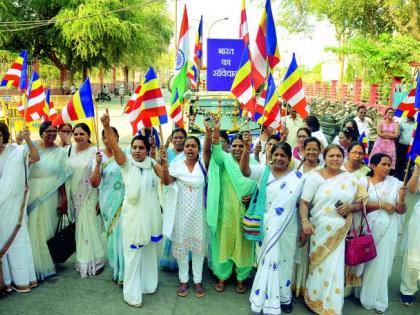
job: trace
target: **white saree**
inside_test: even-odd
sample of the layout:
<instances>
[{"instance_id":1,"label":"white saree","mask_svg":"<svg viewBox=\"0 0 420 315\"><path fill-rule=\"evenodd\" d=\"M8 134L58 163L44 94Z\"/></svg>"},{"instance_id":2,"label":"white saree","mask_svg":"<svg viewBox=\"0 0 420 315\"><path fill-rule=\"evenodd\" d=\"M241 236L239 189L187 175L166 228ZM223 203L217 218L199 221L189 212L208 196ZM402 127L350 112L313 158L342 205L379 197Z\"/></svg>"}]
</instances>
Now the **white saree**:
<instances>
[{"instance_id":1,"label":"white saree","mask_svg":"<svg viewBox=\"0 0 420 315\"><path fill-rule=\"evenodd\" d=\"M345 246L345 238L352 221L352 215L350 214L345 218L340 215L335 209L335 205L339 200L343 203L352 203L355 199L359 199L357 179L351 174L344 172L332 178L324 179L317 171L307 176L304 186L301 199L311 204L310 213L310 221L315 228L315 232L310 239L309 269L309 273L304 294L305 301L308 307L317 314L341 314L344 301L344 282L345 266L344 262Z\"/></svg>"},{"instance_id":2,"label":"white saree","mask_svg":"<svg viewBox=\"0 0 420 315\"><path fill-rule=\"evenodd\" d=\"M268 314L281 314L281 304L290 304L292 300L291 288L292 286L292 277L297 234L298 230L297 205L303 186L303 179L302 175L299 171L291 170L282 177L275 178L271 172L266 185L266 197L264 219L264 223L265 233L261 248L257 259L258 267L251 291L250 298L251 308L253 312ZM251 172L250 179L257 181L259 188L265 167L262 165L251 165Z\"/></svg>"},{"instance_id":3,"label":"white saree","mask_svg":"<svg viewBox=\"0 0 420 315\"><path fill-rule=\"evenodd\" d=\"M360 292L360 299L362 306L368 309L375 309L384 312L388 307L388 279L391 274L393 262L396 252L398 240L401 235L403 215L400 215L395 212L391 214L384 210L379 210L368 213L367 217L375 242L377 253L377 257L365 264L360 266L358 270L359 275L363 270L362 279L362 284ZM377 202L379 198L383 202L387 202L395 206L397 201L399 190L403 183L396 178L391 176L387 176L384 181L374 185L372 182L368 182L368 178L362 178L359 183L368 189L368 202Z\"/></svg>"},{"instance_id":4,"label":"white saree","mask_svg":"<svg viewBox=\"0 0 420 315\"><path fill-rule=\"evenodd\" d=\"M58 188L65 183L71 173L67 165L67 151L65 148L55 147L43 149L37 146L38 151L40 155L40 160L32 166L29 178L29 185L30 191L27 211L29 218L29 232L33 253L35 268L38 280L42 280L47 277L55 274L55 267L48 249L47 242L50 238L54 236L58 220L58 216L57 209L60 201Z\"/></svg>"},{"instance_id":5,"label":"white saree","mask_svg":"<svg viewBox=\"0 0 420 315\"><path fill-rule=\"evenodd\" d=\"M101 241L101 233L99 227L100 219L97 215L96 206L98 202L98 189L93 189L89 182L92 166L95 160L96 148L92 146L82 151L76 153L73 145L70 150L69 164L74 173L69 180L69 190L71 206L76 222L76 270L80 272L82 279L88 275L95 275L97 271L104 267L104 252Z\"/></svg>"},{"instance_id":6,"label":"white saree","mask_svg":"<svg viewBox=\"0 0 420 315\"><path fill-rule=\"evenodd\" d=\"M28 195L25 191L25 185L28 167L27 162L27 151L21 146L7 144L0 156L0 185L1 189L0 200L0 292L4 289L8 291L14 289L19 292L27 292L37 285L31 246L29 237L26 210L27 199Z\"/></svg>"}]
</instances>

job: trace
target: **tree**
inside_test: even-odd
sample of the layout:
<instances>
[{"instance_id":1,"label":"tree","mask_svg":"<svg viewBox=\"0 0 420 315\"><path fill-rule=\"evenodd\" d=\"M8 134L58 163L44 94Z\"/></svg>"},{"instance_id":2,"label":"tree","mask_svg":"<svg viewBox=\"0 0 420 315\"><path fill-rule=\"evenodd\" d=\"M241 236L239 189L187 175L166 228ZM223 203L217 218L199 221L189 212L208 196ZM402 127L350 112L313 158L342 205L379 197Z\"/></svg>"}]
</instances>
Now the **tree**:
<instances>
[{"instance_id":1,"label":"tree","mask_svg":"<svg viewBox=\"0 0 420 315\"><path fill-rule=\"evenodd\" d=\"M16 50L27 49L35 56L49 59L56 67L64 67L69 70L73 71L101 65L107 70L113 65L123 66L127 65L144 68L151 64L166 50L172 35L171 22L166 11L166 4L164 0L155 1L139 0L3 0L2 4L4 9L0 10L0 49Z\"/></svg>"},{"instance_id":2,"label":"tree","mask_svg":"<svg viewBox=\"0 0 420 315\"><path fill-rule=\"evenodd\" d=\"M417 0L409 0L405 1L397 0L387 0L386 2L388 10L398 31L404 34L409 34L419 41L420 41L420 2Z\"/></svg>"}]
</instances>

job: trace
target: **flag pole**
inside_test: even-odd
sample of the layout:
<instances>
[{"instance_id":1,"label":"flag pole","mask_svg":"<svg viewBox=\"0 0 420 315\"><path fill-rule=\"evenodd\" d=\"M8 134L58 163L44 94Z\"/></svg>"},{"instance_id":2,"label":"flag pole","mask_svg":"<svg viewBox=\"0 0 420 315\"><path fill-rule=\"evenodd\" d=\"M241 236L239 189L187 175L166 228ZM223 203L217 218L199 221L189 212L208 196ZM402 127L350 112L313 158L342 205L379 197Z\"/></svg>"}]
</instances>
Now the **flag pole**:
<instances>
[{"instance_id":1,"label":"flag pole","mask_svg":"<svg viewBox=\"0 0 420 315\"><path fill-rule=\"evenodd\" d=\"M161 144L162 147L164 145L163 138L163 131L162 126L163 125L159 124L159 136Z\"/></svg>"},{"instance_id":2,"label":"flag pole","mask_svg":"<svg viewBox=\"0 0 420 315\"><path fill-rule=\"evenodd\" d=\"M94 100L95 116L91 118L94 126L95 135L96 137L97 150L99 153L99 144L98 127L98 109L96 101Z\"/></svg>"},{"instance_id":3,"label":"flag pole","mask_svg":"<svg viewBox=\"0 0 420 315\"><path fill-rule=\"evenodd\" d=\"M411 159L411 154L410 156L407 163L406 167L403 181L403 185L406 186L407 184L408 171L409 171L412 158Z\"/></svg>"},{"instance_id":4,"label":"flag pole","mask_svg":"<svg viewBox=\"0 0 420 315\"><path fill-rule=\"evenodd\" d=\"M24 108L24 114L23 129L27 126L26 125L27 121L26 120L27 113L28 103L28 99L30 98L26 98ZM23 99L23 94L22 97Z\"/></svg>"}]
</instances>

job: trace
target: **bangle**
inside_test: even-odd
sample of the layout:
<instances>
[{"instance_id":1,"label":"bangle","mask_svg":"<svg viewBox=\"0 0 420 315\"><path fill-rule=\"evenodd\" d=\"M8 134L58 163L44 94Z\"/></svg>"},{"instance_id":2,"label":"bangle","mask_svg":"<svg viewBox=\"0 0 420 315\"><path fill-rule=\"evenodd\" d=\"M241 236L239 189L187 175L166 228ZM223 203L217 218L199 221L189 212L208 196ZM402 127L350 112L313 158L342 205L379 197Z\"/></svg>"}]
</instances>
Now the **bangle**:
<instances>
[{"instance_id":1,"label":"bangle","mask_svg":"<svg viewBox=\"0 0 420 315\"><path fill-rule=\"evenodd\" d=\"M302 224L310 221L309 220L308 218L305 218L301 219L301 221Z\"/></svg>"}]
</instances>

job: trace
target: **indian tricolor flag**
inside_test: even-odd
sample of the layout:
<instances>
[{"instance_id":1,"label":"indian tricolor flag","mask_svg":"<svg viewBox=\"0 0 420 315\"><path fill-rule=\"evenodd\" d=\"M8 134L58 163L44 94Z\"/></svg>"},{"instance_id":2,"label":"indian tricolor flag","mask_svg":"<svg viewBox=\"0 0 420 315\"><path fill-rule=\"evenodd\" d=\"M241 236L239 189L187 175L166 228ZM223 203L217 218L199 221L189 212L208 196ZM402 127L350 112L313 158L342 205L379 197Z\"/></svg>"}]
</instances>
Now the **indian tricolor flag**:
<instances>
[{"instance_id":1,"label":"indian tricolor flag","mask_svg":"<svg viewBox=\"0 0 420 315\"><path fill-rule=\"evenodd\" d=\"M189 44L189 32L188 19L186 6L185 4L182 22L179 35L178 48L177 54L175 62L175 70L174 79L172 87L171 103L172 105L175 98L176 90L178 93L179 99L182 103L183 97L187 87L187 75L188 69L189 51L190 53Z\"/></svg>"}]
</instances>

